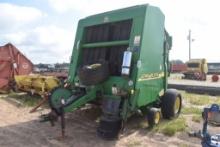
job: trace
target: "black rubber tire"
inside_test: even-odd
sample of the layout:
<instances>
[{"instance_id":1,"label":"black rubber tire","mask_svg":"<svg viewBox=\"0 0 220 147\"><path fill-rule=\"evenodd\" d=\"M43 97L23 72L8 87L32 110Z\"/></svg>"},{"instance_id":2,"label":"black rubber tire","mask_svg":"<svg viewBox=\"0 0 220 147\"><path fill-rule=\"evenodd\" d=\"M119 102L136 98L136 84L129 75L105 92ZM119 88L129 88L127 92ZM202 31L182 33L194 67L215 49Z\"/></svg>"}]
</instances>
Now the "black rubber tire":
<instances>
[{"instance_id":1,"label":"black rubber tire","mask_svg":"<svg viewBox=\"0 0 220 147\"><path fill-rule=\"evenodd\" d=\"M173 89L168 89L161 98L161 111L163 118L168 119L170 119L178 117L181 111L182 105L182 99L181 95L177 90ZM178 111L179 112L175 112L174 107L175 107L175 103L177 99L178 97L180 100L180 105Z\"/></svg>"},{"instance_id":2,"label":"black rubber tire","mask_svg":"<svg viewBox=\"0 0 220 147\"><path fill-rule=\"evenodd\" d=\"M122 120L120 119L104 119L102 117L99 123L99 125L97 129L97 135L101 138L105 140L112 140L117 139L119 134L122 127Z\"/></svg>"},{"instance_id":3,"label":"black rubber tire","mask_svg":"<svg viewBox=\"0 0 220 147\"><path fill-rule=\"evenodd\" d=\"M82 84L87 86L94 85L98 84L106 80L109 76L109 67L107 62L101 62L103 63L98 63L102 65L96 68L87 68L88 66L92 66L90 65L86 65L80 68L78 72L78 74L80 81Z\"/></svg>"},{"instance_id":4,"label":"black rubber tire","mask_svg":"<svg viewBox=\"0 0 220 147\"><path fill-rule=\"evenodd\" d=\"M159 115L159 119L157 123L156 120L156 116L158 112L159 114L160 115L160 111L156 108L151 108L148 112L147 114L148 122L150 128L154 127L154 126L159 124L160 120L160 116Z\"/></svg>"}]
</instances>

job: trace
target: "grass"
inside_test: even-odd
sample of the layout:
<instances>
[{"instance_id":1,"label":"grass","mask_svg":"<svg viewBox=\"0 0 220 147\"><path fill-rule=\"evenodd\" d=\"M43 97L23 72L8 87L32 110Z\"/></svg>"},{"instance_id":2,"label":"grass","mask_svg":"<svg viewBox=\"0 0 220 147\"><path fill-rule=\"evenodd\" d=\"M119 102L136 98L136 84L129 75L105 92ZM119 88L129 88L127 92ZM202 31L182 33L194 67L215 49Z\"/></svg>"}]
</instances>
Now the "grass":
<instances>
[{"instance_id":1,"label":"grass","mask_svg":"<svg viewBox=\"0 0 220 147\"><path fill-rule=\"evenodd\" d=\"M213 103L220 104L220 96L218 96L214 98L210 101Z\"/></svg>"},{"instance_id":2,"label":"grass","mask_svg":"<svg viewBox=\"0 0 220 147\"><path fill-rule=\"evenodd\" d=\"M210 96L207 95L203 95L193 94L185 92L181 92L183 96L184 99L191 104L196 105L205 105L209 103L210 101Z\"/></svg>"},{"instance_id":3,"label":"grass","mask_svg":"<svg viewBox=\"0 0 220 147\"><path fill-rule=\"evenodd\" d=\"M192 107L184 107L182 110L182 114L200 114L201 116L202 110L196 107L190 106Z\"/></svg>"},{"instance_id":4,"label":"grass","mask_svg":"<svg viewBox=\"0 0 220 147\"><path fill-rule=\"evenodd\" d=\"M4 94L5 95L1 94L0 93L0 98L4 98L8 96Z\"/></svg>"},{"instance_id":5,"label":"grass","mask_svg":"<svg viewBox=\"0 0 220 147\"><path fill-rule=\"evenodd\" d=\"M185 118L182 116L180 116L176 119L170 120L162 122L157 126L156 127L155 126L153 130L157 132L163 133L165 135L170 136L174 136L177 132L181 132L185 131L187 127Z\"/></svg>"},{"instance_id":6,"label":"grass","mask_svg":"<svg viewBox=\"0 0 220 147\"><path fill-rule=\"evenodd\" d=\"M204 96L200 95L202 96L196 96L192 98L189 99L189 103L193 104L194 105L205 105L210 103L210 98L208 96Z\"/></svg>"},{"instance_id":7,"label":"grass","mask_svg":"<svg viewBox=\"0 0 220 147\"><path fill-rule=\"evenodd\" d=\"M220 101L220 97L218 96L203 95L188 93L184 91L181 91L181 93L184 99L187 102L193 105L198 105L200 106L214 103L218 103L219 105Z\"/></svg>"},{"instance_id":8,"label":"grass","mask_svg":"<svg viewBox=\"0 0 220 147\"><path fill-rule=\"evenodd\" d=\"M193 115L192 117L192 121L199 123L203 120L202 119L201 115Z\"/></svg>"},{"instance_id":9,"label":"grass","mask_svg":"<svg viewBox=\"0 0 220 147\"><path fill-rule=\"evenodd\" d=\"M9 93L7 97L10 98L12 98L18 101L24 105L25 106L34 106L42 100L40 97L41 96L31 96L25 93L16 93L12 92L10 93Z\"/></svg>"}]
</instances>

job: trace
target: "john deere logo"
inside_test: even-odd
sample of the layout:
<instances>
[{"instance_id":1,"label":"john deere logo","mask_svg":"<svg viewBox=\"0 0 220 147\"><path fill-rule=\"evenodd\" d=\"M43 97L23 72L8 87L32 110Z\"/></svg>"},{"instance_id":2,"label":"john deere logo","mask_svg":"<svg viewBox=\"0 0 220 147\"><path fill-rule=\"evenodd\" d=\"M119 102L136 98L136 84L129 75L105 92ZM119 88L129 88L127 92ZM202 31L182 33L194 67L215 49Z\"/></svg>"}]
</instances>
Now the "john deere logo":
<instances>
[{"instance_id":1,"label":"john deere logo","mask_svg":"<svg viewBox=\"0 0 220 147\"><path fill-rule=\"evenodd\" d=\"M138 81L142 81L156 79L164 77L164 72L158 72L160 73L155 73L145 74L141 75L141 76L138 80Z\"/></svg>"}]
</instances>

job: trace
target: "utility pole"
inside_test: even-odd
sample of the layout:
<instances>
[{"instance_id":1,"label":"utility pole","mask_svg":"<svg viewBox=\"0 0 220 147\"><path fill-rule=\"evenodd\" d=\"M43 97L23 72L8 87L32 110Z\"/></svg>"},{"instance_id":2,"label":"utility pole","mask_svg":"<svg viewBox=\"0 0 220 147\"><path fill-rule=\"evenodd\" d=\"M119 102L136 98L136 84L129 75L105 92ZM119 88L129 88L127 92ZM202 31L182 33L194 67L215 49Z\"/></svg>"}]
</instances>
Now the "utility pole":
<instances>
[{"instance_id":1,"label":"utility pole","mask_svg":"<svg viewBox=\"0 0 220 147\"><path fill-rule=\"evenodd\" d=\"M194 40L193 38L192 40L191 34L191 30L189 30L189 34L187 38L189 42L189 61L191 58L191 44Z\"/></svg>"},{"instance_id":2,"label":"utility pole","mask_svg":"<svg viewBox=\"0 0 220 147\"><path fill-rule=\"evenodd\" d=\"M189 61L191 58L191 30L189 30L188 41L189 39Z\"/></svg>"}]
</instances>

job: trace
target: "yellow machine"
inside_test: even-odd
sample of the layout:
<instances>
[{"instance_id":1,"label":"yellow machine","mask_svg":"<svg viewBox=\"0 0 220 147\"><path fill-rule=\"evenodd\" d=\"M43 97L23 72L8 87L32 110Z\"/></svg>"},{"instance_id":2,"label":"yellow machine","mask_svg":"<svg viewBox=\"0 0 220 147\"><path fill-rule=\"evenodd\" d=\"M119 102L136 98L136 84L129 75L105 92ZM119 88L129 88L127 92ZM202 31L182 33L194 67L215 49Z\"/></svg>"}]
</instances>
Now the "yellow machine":
<instances>
[{"instance_id":1,"label":"yellow machine","mask_svg":"<svg viewBox=\"0 0 220 147\"><path fill-rule=\"evenodd\" d=\"M183 78L188 79L203 80L205 81L207 76L208 71L208 67L206 59L190 59L190 60L186 62L187 68L186 72L184 73L185 77Z\"/></svg>"},{"instance_id":2,"label":"yellow machine","mask_svg":"<svg viewBox=\"0 0 220 147\"><path fill-rule=\"evenodd\" d=\"M48 92L52 90L55 87L59 86L60 82L56 77L51 76L33 75L22 75L18 76L15 76L16 85L18 89L23 91L30 92L32 94L37 94L42 95L46 92Z\"/></svg>"}]
</instances>

